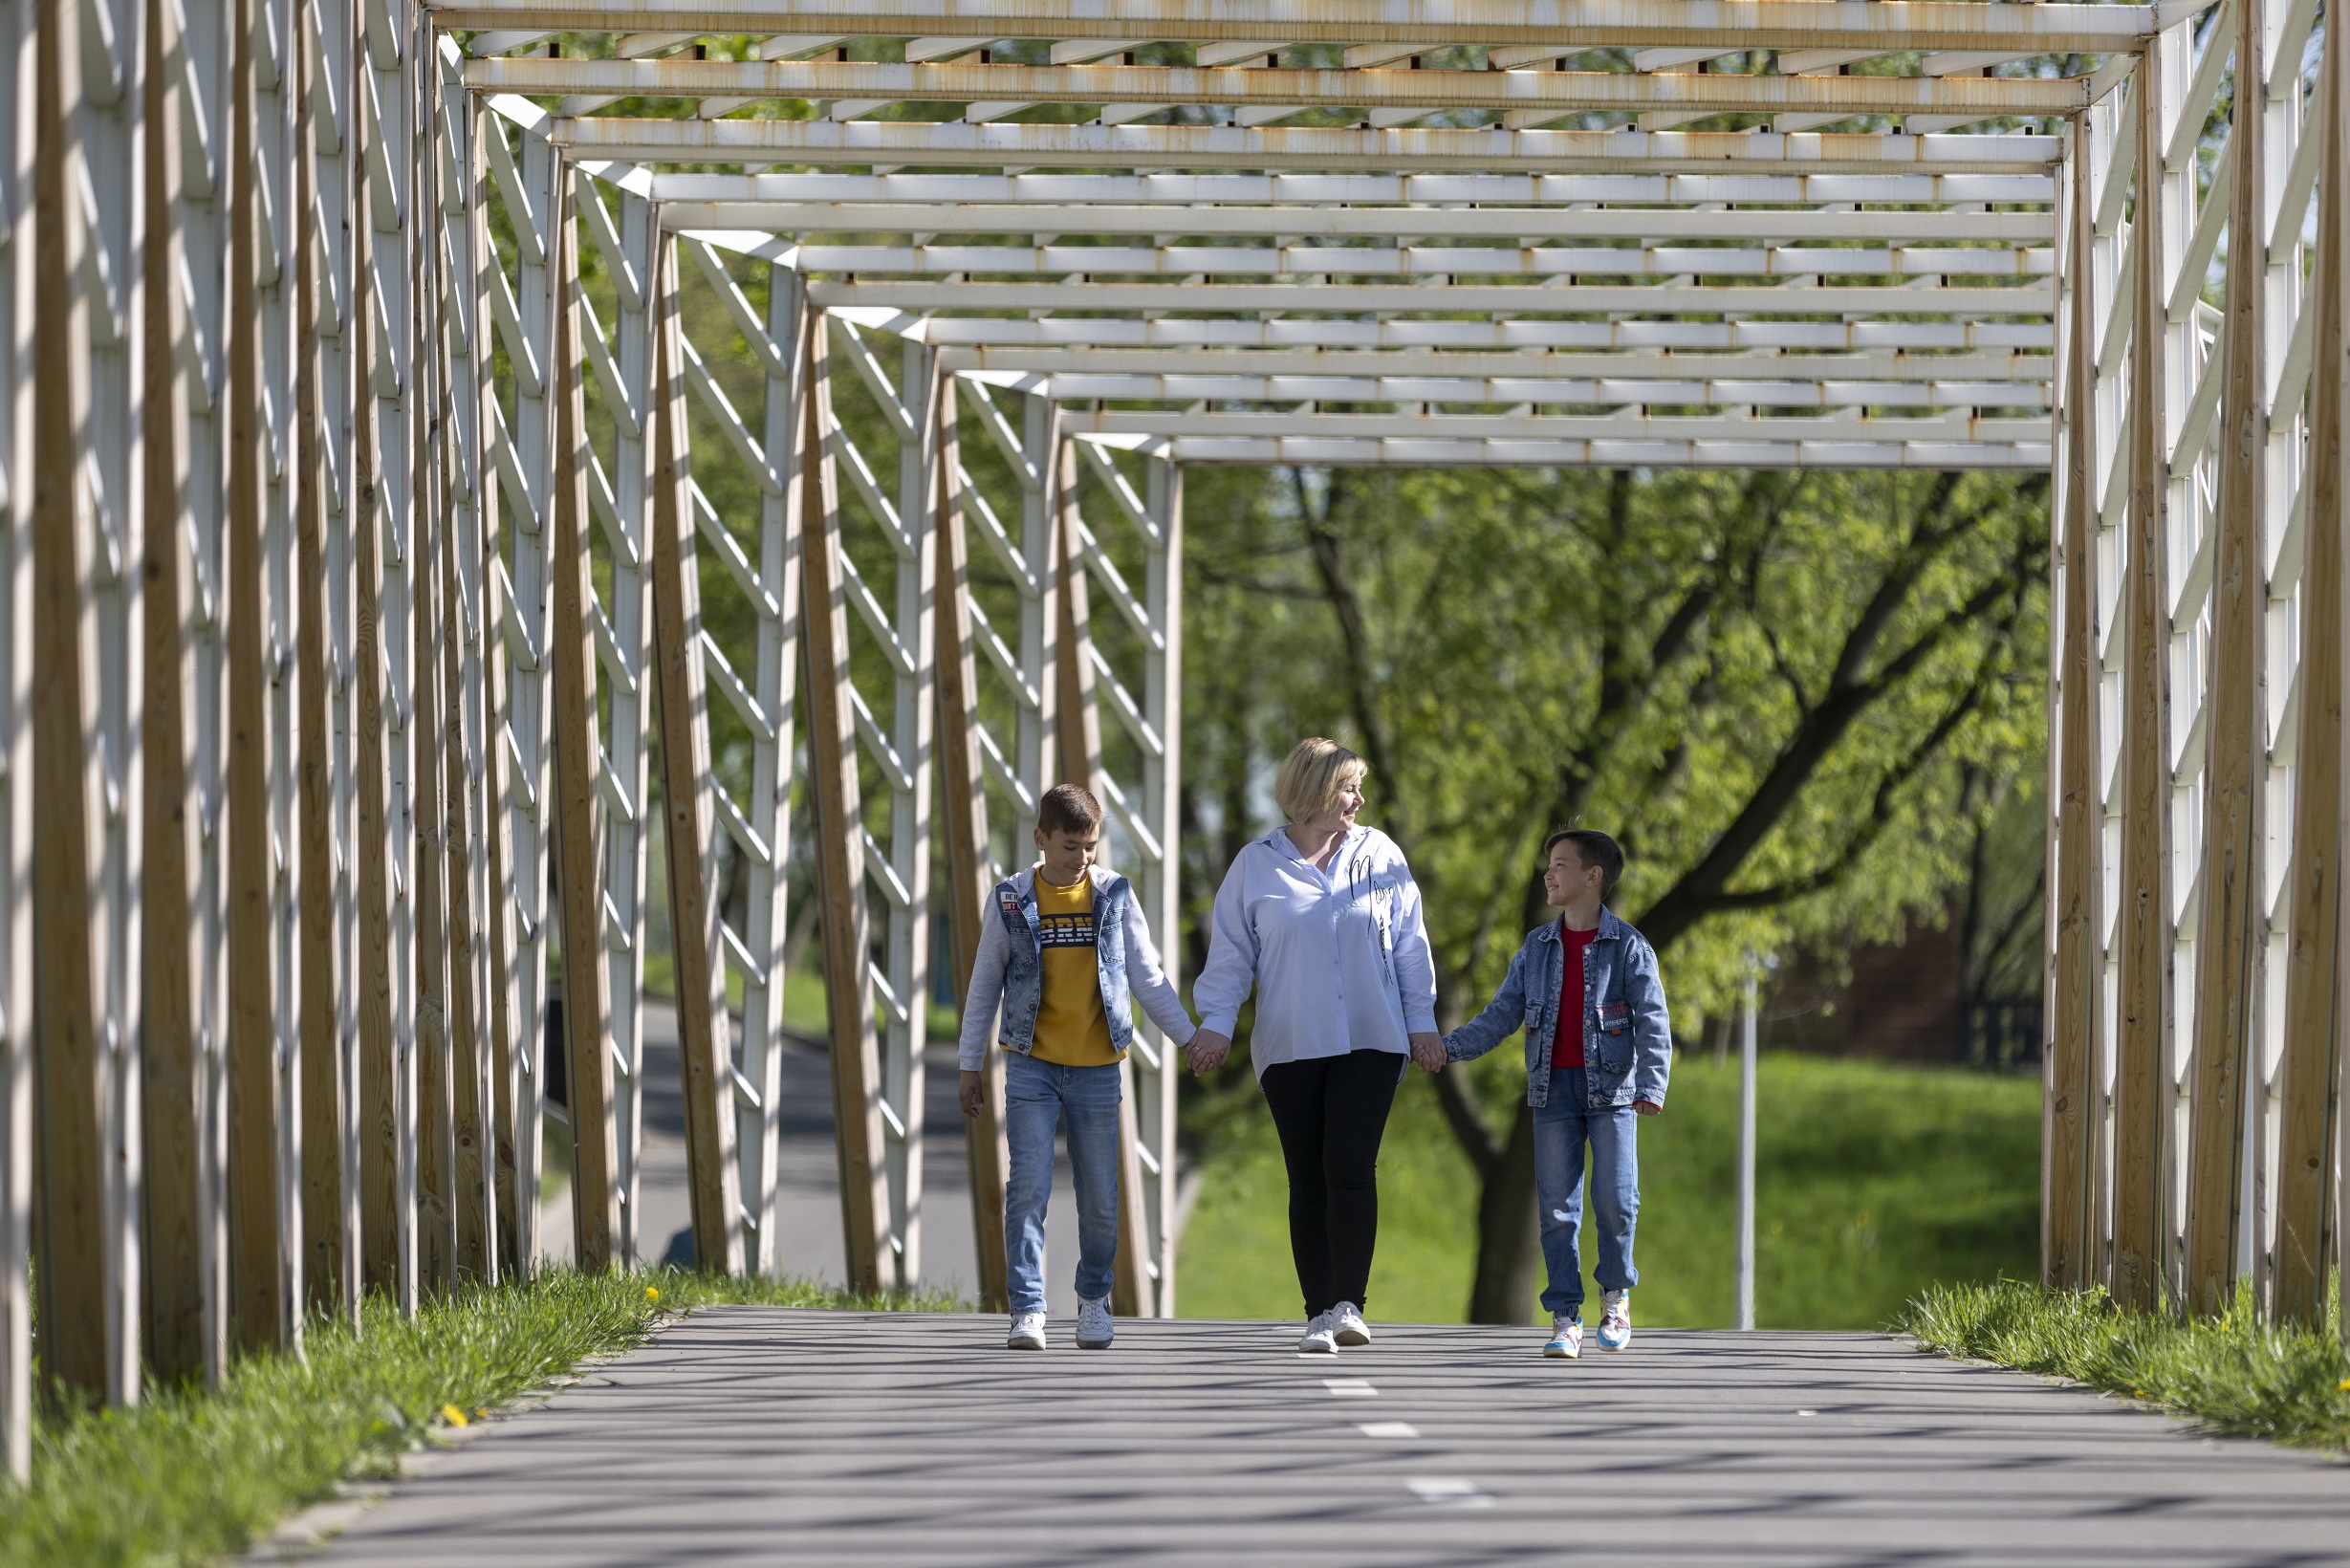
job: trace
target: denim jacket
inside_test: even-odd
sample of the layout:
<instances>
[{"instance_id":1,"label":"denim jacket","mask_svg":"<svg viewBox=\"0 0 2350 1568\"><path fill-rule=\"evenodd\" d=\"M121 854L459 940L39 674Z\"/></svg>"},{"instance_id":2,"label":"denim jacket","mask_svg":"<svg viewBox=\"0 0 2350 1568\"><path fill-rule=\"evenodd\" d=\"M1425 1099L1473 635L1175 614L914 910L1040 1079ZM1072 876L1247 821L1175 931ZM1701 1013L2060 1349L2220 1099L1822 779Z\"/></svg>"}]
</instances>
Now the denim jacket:
<instances>
[{"instance_id":1,"label":"denim jacket","mask_svg":"<svg viewBox=\"0 0 2350 1568\"><path fill-rule=\"evenodd\" d=\"M1041 924L1031 867L998 883L989 897L959 1038L960 1066L973 1072L984 1064L990 1027L1002 1003L997 1037L1005 1049L1029 1054L1042 997ZM1148 1017L1177 1046L1188 1042L1194 1030L1174 985L1164 973L1129 881L1112 870L1091 866L1096 952L1101 996L1114 1049L1122 1056L1131 1042L1133 1026L1130 997L1140 999Z\"/></svg>"},{"instance_id":2,"label":"denim jacket","mask_svg":"<svg viewBox=\"0 0 2350 1568\"><path fill-rule=\"evenodd\" d=\"M1584 953L1583 1053L1590 1108L1628 1106L1635 1099L1663 1105L1669 1073L1672 1035L1656 953L1635 928L1602 906L1598 933ZM1446 1037L1449 1060L1469 1060L1486 1054L1515 1029L1525 1031L1528 1105L1540 1109L1548 1102L1563 957L1559 922L1555 918L1530 932L1488 1007Z\"/></svg>"}]
</instances>

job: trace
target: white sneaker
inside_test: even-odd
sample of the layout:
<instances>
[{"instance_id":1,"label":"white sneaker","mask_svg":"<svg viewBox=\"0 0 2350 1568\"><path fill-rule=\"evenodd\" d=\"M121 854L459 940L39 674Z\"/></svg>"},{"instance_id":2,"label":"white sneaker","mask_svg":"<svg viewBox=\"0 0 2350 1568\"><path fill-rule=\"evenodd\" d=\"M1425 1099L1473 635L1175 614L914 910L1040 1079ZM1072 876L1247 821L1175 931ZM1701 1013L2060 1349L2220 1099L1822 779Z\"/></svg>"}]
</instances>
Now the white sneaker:
<instances>
[{"instance_id":1,"label":"white sneaker","mask_svg":"<svg viewBox=\"0 0 2350 1568\"><path fill-rule=\"evenodd\" d=\"M1045 1335L1046 1315L1042 1313L1021 1313L1012 1315L1007 1344L1008 1349L1043 1351L1048 1347Z\"/></svg>"},{"instance_id":2,"label":"white sneaker","mask_svg":"<svg viewBox=\"0 0 2350 1568\"><path fill-rule=\"evenodd\" d=\"M1544 1355L1551 1358L1567 1359L1578 1359L1584 1331L1578 1316L1562 1313L1555 1315L1554 1335L1544 1347Z\"/></svg>"},{"instance_id":3,"label":"white sneaker","mask_svg":"<svg viewBox=\"0 0 2350 1568\"><path fill-rule=\"evenodd\" d=\"M1115 1332L1114 1321L1108 1296L1097 1299L1080 1299L1076 1341L1079 1349L1106 1349L1112 1344Z\"/></svg>"},{"instance_id":4,"label":"white sneaker","mask_svg":"<svg viewBox=\"0 0 2350 1568\"><path fill-rule=\"evenodd\" d=\"M1371 1343L1371 1336L1366 1323L1356 1304L1348 1301L1341 1301L1328 1314L1337 1345L1360 1346Z\"/></svg>"},{"instance_id":5,"label":"white sneaker","mask_svg":"<svg viewBox=\"0 0 2350 1568\"><path fill-rule=\"evenodd\" d=\"M1627 1347L1631 1335L1627 1291L1614 1291L1604 1293L1602 1319L1598 1330L1598 1343L1602 1350L1619 1351Z\"/></svg>"},{"instance_id":6,"label":"white sneaker","mask_svg":"<svg viewBox=\"0 0 2350 1568\"><path fill-rule=\"evenodd\" d=\"M1335 1353L1337 1346L1331 1313L1326 1312L1308 1319L1305 1332L1298 1343L1299 1353Z\"/></svg>"}]
</instances>

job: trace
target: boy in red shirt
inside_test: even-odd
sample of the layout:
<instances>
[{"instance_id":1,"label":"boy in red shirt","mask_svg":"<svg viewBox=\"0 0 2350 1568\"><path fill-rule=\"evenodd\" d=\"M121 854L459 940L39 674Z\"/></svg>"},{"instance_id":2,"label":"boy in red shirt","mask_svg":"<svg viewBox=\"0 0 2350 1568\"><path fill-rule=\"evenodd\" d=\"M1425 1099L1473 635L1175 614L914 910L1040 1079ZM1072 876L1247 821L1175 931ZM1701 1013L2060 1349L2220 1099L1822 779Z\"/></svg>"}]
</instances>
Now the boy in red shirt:
<instances>
[{"instance_id":1,"label":"boy in red shirt","mask_svg":"<svg viewBox=\"0 0 2350 1568\"><path fill-rule=\"evenodd\" d=\"M1446 1056L1422 1061L1430 1070L1481 1056L1521 1027L1526 1036L1528 1102L1534 1113L1536 1189L1548 1282L1540 1299L1555 1318L1546 1356L1578 1357L1584 1290L1578 1244L1588 1147L1603 1309L1598 1339L1602 1349L1621 1350L1630 1342L1628 1292L1638 1280L1632 1253L1637 1209L1637 1118L1662 1110L1669 1070L1672 1034L1656 954L1640 933L1604 907L1621 875L1623 855L1612 837L1595 830L1568 829L1553 833L1544 844L1546 894L1561 917L1531 931L1488 1008L1446 1038Z\"/></svg>"}]
</instances>

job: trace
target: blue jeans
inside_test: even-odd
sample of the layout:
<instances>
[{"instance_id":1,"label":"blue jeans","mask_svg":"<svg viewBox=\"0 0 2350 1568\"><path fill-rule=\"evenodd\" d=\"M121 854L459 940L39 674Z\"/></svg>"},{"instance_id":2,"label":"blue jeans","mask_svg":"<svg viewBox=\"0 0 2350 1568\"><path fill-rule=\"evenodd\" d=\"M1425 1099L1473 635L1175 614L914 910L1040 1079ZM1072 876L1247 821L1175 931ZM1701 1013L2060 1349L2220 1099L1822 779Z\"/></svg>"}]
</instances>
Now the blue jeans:
<instances>
[{"instance_id":1,"label":"blue jeans","mask_svg":"<svg viewBox=\"0 0 2350 1568\"><path fill-rule=\"evenodd\" d=\"M1534 1165L1541 1245L1548 1277L1540 1301L1551 1314L1578 1314L1585 1294L1578 1244L1583 1201L1586 1142L1590 1152L1590 1191L1598 1229L1596 1274L1603 1291L1628 1290L1638 1283L1632 1250L1639 1202L1636 1143L1637 1115L1629 1105L1590 1107L1587 1077L1582 1069L1554 1070L1547 1104L1534 1110Z\"/></svg>"},{"instance_id":2,"label":"blue jeans","mask_svg":"<svg viewBox=\"0 0 2350 1568\"><path fill-rule=\"evenodd\" d=\"M1044 1281L1045 1223L1052 1187L1055 1125L1065 1122L1078 1220L1079 1256L1075 1284L1079 1299L1098 1299L1110 1295L1118 1241L1119 1139L1121 1082L1118 1065L1075 1067L1047 1063L1015 1052L1006 1052L1005 1118L1011 1163L1005 1211L1010 1306L1014 1314L1046 1311Z\"/></svg>"}]
</instances>

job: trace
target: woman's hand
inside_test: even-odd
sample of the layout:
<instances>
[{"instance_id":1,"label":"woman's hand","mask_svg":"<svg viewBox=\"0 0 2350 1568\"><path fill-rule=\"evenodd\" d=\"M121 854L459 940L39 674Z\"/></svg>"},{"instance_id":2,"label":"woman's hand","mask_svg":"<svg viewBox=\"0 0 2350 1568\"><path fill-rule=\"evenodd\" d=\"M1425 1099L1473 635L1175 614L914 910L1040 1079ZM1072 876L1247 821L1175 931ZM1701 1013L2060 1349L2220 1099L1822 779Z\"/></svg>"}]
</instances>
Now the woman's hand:
<instances>
[{"instance_id":1,"label":"woman's hand","mask_svg":"<svg viewBox=\"0 0 2350 1568\"><path fill-rule=\"evenodd\" d=\"M1432 1032L1417 1032L1407 1035L1412 1058L1424 1071L1432 1075L1441 1072L1448 1061L1448 1055L1442 1034Z\"/></svg>"},{"instance_id":2,"label":"woman's hand","mask_svg":"<svg viewBox=\"0 0 2350 1568\"><path fill-rule=\"evenodd\" d=\"M983 1072L966 1070L961 1072L959 1083L959 1098L962 1110L967 1117L975 1118L980 1115L985 1103L985 1084Z\"/></svg>"},{"instance_id":3,"label":"woman's hand","mask_svg":"<svg viewBox=\"0 0 2350 1568\"><path fill-rule=\"evenodd\" d=\"M1232 1043L1228 1035L1212 1030L1200 1029L1184 1048L1186 1062L1196 1077L1202 1077L1221 1066L1228 1059Z\"/></svg>"}]
</instances>

